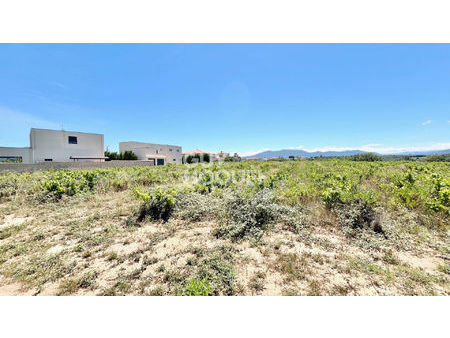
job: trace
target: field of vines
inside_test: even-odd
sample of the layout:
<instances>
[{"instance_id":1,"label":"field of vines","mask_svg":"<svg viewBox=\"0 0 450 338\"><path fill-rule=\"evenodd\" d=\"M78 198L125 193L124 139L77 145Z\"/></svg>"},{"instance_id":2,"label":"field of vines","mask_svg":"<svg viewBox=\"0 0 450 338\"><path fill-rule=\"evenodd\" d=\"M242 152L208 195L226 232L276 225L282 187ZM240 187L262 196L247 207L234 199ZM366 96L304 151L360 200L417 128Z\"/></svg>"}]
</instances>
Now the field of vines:
<instances>
[{"instance_id":1,"label":"field of vines","mask_svg":"<svg viewBox=\"0 0 450 338\"><path fill-rule=\"evenodd\" d=\"M66 170L25 173L0 173L0 294L65 295L443 295L449 294L450 172L450 162L381 161L373 162L332 159L326 160L277 161L198 164L80 170Z\"/></svg>"}]
</instances>

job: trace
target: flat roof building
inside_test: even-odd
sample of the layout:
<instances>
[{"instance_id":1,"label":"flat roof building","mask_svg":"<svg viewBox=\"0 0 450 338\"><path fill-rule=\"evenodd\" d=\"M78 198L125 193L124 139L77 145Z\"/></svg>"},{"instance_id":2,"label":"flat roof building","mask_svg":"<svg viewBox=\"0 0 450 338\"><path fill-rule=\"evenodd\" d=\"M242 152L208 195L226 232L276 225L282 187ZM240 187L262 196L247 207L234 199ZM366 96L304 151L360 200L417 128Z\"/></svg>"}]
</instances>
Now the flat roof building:
<instances>
[{"instance_id":1,"label":"flat roof building","mask_svg":"<svg viewBox=\"0 0 450 338\"><path fill-rule=\"evenodd\" d=\"M182 147L180 146L148 143L131 141L124 142L119 142L119 151L122 153L126 151L131 151L137 156L139 160L151 161L155 165L178 164L182 164Z\"/></svg>"},{"instance_id":2,"label":"flat roof building","mask_svg":"<svg viewBox=\"0 0 450 338\"><path fill-rule=\"evenodd\" d=\"M32 128L30 131L30 147L23 148L13 147L0 147L0 161L14 161L26 163L36 163L48 161L60 162L79 161L104 161L104 135L100 134L68 131Z\"/></svg>"}]
</instances>

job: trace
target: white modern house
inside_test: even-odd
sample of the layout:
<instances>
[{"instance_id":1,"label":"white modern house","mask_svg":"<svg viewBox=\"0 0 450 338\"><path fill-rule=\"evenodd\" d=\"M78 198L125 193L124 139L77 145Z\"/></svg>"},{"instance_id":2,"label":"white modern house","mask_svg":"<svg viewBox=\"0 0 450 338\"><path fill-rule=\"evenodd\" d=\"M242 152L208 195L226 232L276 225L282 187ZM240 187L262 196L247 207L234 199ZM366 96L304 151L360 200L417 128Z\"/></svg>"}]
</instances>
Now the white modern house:
<instances>
[{"instance_id":1,"label":"white modern house","mask_svg":"<svg viewBox=\"0 0 450 338\"><path fill-rule=\"evenodd\" d=\"M138 156L138 160L151 161L155 165L178 164L182 163L182 146L168 145L156 144L139 142L129 141L124 142L119 142L119 151L122 153L126 151L131 151Z\"/></svg>"},{"instance_id":2,"label":"white modern house","mask_svg":"<svg viewBox=\"0 0 450 338\"><path fill-rule=\"evenodd\" d=\"M81 161L104 161L104 134L98 134L60 130L38 129L32 128L30 131L30 147L25 148L7 147L0 147L0 161L11 160L26 163L36 163L48 161L60 162Z\"/></svg>"}]
</instances>

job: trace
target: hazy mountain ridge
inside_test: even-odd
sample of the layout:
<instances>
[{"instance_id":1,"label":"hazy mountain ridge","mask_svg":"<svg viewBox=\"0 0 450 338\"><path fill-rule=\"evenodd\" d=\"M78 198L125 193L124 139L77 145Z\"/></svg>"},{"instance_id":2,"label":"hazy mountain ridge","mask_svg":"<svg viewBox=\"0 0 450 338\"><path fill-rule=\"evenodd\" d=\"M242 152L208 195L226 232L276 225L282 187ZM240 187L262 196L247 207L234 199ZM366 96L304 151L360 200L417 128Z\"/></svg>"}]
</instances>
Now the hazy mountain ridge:
<instances>
[{"instance_id":1,"label":"hazy mountain ridge","mask_svg":"<svg viewBox=\"0 0 450 338\"><path fill-rule=\"evenodd\" d=\"M446 149L444 150L431 150L427 151L411 152L404 152L392 154L389 155L435 155L450 154L450 149Z\"/></svg>"},{"instance_id":2,"label":"hazy mountain ridge","mask_svg":"<svg viewBox=\"0 0 450 338\"><path fill-rule=\"evenodd\" d=\"M249 156L245 156L245 158L275 158L282 157L287 158L290 156L296 156L308 158L313 157L331 157L350 156L358 154L369 153L366 151L358 150L336 151L328 151L320 152L322 151L309 152L304 150L290 149L281 149L283 150L271 151L266 151L255 154ZM422 155L441 154L445 154L450 153L450 148L445 150L427 151L407 152L384 154L385 155ZM376 153L375 154L382 156L382 154Z\"/></svg>"}]
</instances>

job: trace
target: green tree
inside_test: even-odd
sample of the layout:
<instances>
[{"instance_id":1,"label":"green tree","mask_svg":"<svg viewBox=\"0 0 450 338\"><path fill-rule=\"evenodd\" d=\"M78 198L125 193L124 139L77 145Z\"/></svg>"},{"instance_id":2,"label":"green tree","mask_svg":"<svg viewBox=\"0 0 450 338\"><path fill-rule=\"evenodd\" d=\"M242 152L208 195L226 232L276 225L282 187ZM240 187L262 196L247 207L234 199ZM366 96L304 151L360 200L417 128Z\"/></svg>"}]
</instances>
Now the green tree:
<instances>
[{"instance_id":1,"label":"green tree","mask_svg":"<svg viewBox=\"0 0 450 338\"><path fill-rule=\"evenodd\" d=\"M121 156L123 160L137 160L138 158L136 154L135 154L131 151L125 151Z\"/></svg>"},{"instance_id":2,"label":"green tree","mask_svg":"<svg viewBox=\"0 0 450 338\"><path fill-rule=\"evenodd\" d=\"M446 162L450 161L450 154L446 154L441 155L429 155L424 158L424 161L431 162Z\"/></svg>"},{"instance_id":3,"label":"green tree","mask_svg":"<svg viewBox=\"0 0 450 338\"><path fill-rule=\"evenodd\" d=\"M111 160L137 160L138 158L136 154L135 154L131 151L126 151L122 153L113 152L105 151L105 156L109 158Z\"/></svg>"},{"instance_id":4,"label":"green tree","mask_svg":"<svg viewBox=\"0 0 450 338\"><path fill-rule=\"evenodd\" d=\"M105 151L104 155L110 159L108 160L115 160L119 159L119 154L117 152L113 152Z\"/></svg>"},{"instance_id":5,"label":"green tree","mask_svg":"<svg viewBox=\"0 0 450 338\"><path fill-rule=\"evenodd\" d=\"M192 155L188 155L186 158L185 162L186 160L186 164L187 162L188 164L192 163L193 157Z\"/></svg>"},{"instance_id":6,"label":"green tree","mask_svg":"<svg viewBox=\"0 0 450 338\"><path fill-rule=\"evenodd\" d=\"M351 160L356 161L366 161L370 162L377 161L382 161L382 157L373 153L363 153L361 154L357 154L350 157Z\"/></svg>"}]
</instances>

